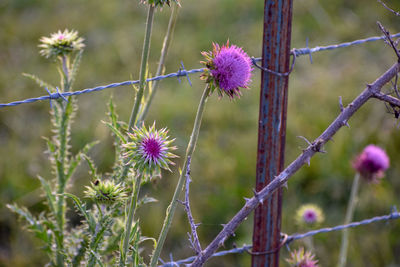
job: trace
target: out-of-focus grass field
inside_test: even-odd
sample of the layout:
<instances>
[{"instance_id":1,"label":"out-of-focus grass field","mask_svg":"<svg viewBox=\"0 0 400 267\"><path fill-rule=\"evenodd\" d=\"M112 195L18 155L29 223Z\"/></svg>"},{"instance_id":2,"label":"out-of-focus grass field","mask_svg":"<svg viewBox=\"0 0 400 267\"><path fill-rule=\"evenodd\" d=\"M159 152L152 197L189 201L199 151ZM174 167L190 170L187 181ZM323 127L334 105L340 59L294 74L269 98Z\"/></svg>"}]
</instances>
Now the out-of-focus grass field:
<instances>
[{"instance_id":1,"label":"out-of-focus grass field","mask_svg":"<svg viewBox=\"0 0 400 267\"><path fill-rule=\"evenodd\" d=\"M56 85L59 81L55 64L38 55L38 39L60 29L75 29L85 38L86 48L74 90L137 78L144 32L146 8L135 0L97 1L2 0L0 6L0 103L47 94L21 73L34 73ZM354 220L388 213L392 205L400 206L400 167L398 163L400 143L400 131L396 121L381 102L372 99L350 121L351 128L343 128L326 147L327 154L319 154L311 160L311 166L302 168L290 181L284 193L282 230L288 234L302 230L295 225L293 215L300 204L312 202L322 206L326 219L323 226L331 226L342 223L354 174L350 162L367 144L374 143L386 149L391 159L391 166L381 184L362 184ZM250 90L244 91L242 99L232 102L225 98L219 101L215 94L207 104L199 141L192 164L191 204L196 222L201 222L199 233L202 245L206 245L221 229L221 224L226 223L244 203L243 197L251 196L255 180L255 170L260 72L256 69ZM0 109L0 266L42 266L47 262L40 245L4 205L14 202L27 206L35 214L43 213L42 195L36 175L51 178L49 163L44 153L45 143L42 136L51 136L47 101ZM307 56L299 58L289 82L289 99L286 154L287 163L292 161L306 144L296 136L304 136L311 140L318 136L339 113L338 97L342 95L345 105L364 89L365 84L373 81L396 61L393 51L381 41L347 48L313 54L313 65ZM263 1L255 0L183 0L174 38L167 61L166 73L176 72L182 60L187 69L200 67L201 51L211 49L211 42L223 43L227 40L242 47L252 56L260 56L262 43ZM345 1L294 0L292 47L301 48L308 37L310 47L338 43L381 34L375 22L380 21L393 33L400 31L400 19L387 11L375 0ZM101 142L90 152L102 172L110 171L114 154L109 130L100 120L106 120L106 106L111 96L117 105L121 120L128 120L134 96L133 87L121 87L78 97L79 110L72 131L72 150L76 151L86 143L96 139ZM197 75L191 75L192 87L183 79L180 84L177 79L163 80L147 121L151 124L155 119L158 127L169 127L171 136L176 138L180 165L190 134L198 102L204 85ZM351 230L348 266L400 266L400 221L379 223ZM155 184L144 188L143 192L159 199L158 203L152 204L139 212L143 233L149 236L158 236L165 210L177 181L177 167L173 167L174 174L167 173ZM168 259L170 252L177 259L192 256L186 234L189 229L185 213L179 208L164 249L163 259ZM314 236L315 252L322 266L336 266L340 244L340 232ZM156 13L150 55L150 71L154 74L170 12L168 7ZM252 242L252 218L250 217L225 244L226 248ZM251 260L247 253L209 260L206 266L248 266ZM69 191L81 195L90 178L86 165L82 164ZM392 0L385 3L400 11L400 2ZM302 240L291 244L292 249L302 246ZM76 218L71 208L71 221L76 223ZM282 259L288 252L282 249Z\"/></svg>"}]
</instances>

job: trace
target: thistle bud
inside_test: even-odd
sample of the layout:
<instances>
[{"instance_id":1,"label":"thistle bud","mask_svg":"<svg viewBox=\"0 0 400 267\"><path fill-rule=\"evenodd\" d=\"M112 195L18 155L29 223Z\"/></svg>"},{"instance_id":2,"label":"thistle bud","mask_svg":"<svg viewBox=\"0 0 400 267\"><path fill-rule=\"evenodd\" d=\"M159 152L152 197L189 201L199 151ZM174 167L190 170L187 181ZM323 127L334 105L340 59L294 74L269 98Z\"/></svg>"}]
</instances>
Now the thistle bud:
<instances>
[{"instance_id":1,"label":"thistle bud","mask_svg":"<svg viewBox=\"0 0 400 267\"><path fill-rule=\"evenodd\" d=\"M85 46L83 43L84 39L78 36L78 32L73 30L71 31L65 28L64 32L59 31L53 34L49 37L42 37L40 40L41 43L38 47L42 48L39 53L46 58L62 56L68 55L68 54L82 50Z\"/></svg>"},{"instance_id":2,"label":"thistle bud","mask_svg":"<svg viewBox=\"0 0 400 267\"><path fill-rule=\"evenodd\" d=\"M384 177L384 173L388 168L390 163L389 158L386 153L383 149L377 146L373 145L368 145L361 154L357 156L353 163L353 168L357 170L363 178L369 182L377 182Z\"/></svg>"},{"instance_id":3,"label":"thistle bud","mask_svg":"<svg viewBox=\"0 0 400 267\"><path fill-rule=\"evenodd\" d=\"M127 193L121 184L117 184L110 180L102 181L98 179L93 181L91 185L86 187L86 191L84 193L86 197L91 199L102 204L108 204L108 205L116 203L121 203L127 199Z\"/></svg>"},{"instance_id":4,"label":"thistle bud","mask_svg":"<svg viewBox=\"0 0 400 267\"><path fill-rule=\"evenodd\" d=\"M308 251L307 252L303 249L305 248L300 248L300 249L293 251L290 256L291 256L290 259L286 259L286 260L290 265L292 267L318 267L318 260L315 260L315 255Z\"/></svg>"},{"instance_id":5,"label":"thistle bud","mask_svg":"<svg viewBox=\"0 0 400 267\"><path fill-rule=\"evenodd\" d=\"M158 6L163 7L165 3L166 4L169 6L170 6L171 0L147 0L142 0L141 3L146 4L152 5L156 7ZM178 0L172 0L173 1L179 6L180 6L180 4Z\"/></svg>"}]
</instances>

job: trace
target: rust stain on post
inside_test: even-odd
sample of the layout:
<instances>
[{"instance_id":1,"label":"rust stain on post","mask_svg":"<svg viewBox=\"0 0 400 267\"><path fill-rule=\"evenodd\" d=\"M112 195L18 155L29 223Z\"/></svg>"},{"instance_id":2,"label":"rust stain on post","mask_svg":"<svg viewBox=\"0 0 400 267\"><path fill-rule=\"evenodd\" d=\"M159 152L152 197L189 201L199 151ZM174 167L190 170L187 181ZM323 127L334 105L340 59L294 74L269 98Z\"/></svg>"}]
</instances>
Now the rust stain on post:
<instances>
[{"instance_id":1,"label":"rust stain on post","mask_svg":"<svg viewBox=\"0 0 400 267\"><path fill-rule=\"evenodd\" d=\"M264 187L284 168L284 162L288 85L288 77L282 77L262 71L262 76L260 100L258 144L256 175L256 191L260 191ZM264 26L262 60L262 66L271 70L283 73L289 71L291 30L292 12L292 0L265 0L264 15ZM253 248L252 267L264 267L279 266L279 253L281 218L281 213L282 191L279 190L268 199L264 201L263 205L259 205L255 211L253 238Z\"/></svg>"}]
</instances>

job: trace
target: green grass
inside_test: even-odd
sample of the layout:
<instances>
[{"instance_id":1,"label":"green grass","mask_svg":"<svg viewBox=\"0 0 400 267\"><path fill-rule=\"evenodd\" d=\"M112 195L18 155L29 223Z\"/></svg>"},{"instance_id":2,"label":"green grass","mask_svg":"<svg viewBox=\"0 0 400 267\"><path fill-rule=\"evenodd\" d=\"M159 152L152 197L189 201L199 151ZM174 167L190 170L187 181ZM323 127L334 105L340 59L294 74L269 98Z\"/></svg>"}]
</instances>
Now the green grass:
<instances>
[{"instance_id":1,"label":"green grass","mask_svg":"<svg viewBox=\"0 0 400 267\"><path fill-rule=\"evenodd\" d=\"M86 39L86 49L74 88L76 90L138 77L146 8L137 1L122 0L118 1L51 1L7 0L0 4L0 103L47 94L20 73L26 72L35 74L55 84L59 83L55 64L39 56L38 41L40 37L64 28L75 29ZM250 197L255 181L255 170L260 73L256 69L250 90L245 91L241 100L231 102L225 98L219 101L215 94L207 105L198 143L192 163L191 203L196 222L201 222L199 233L203 248L220 230L222 224L228 221L244 203L243 197ZM311 160L311 166L302 168L289 182L289 188L284 190L283 231L289 234L299 230L294 223L293 215L299 204L313 202L323 207L326 217L325 227L342 223L354 173L349 162L370 142L385 147L391 159L391 166L385 179L378 185L360 184L360 201L355 213L355 220L388 213L391 205L400 206L398 195L400 191L400 167L396 162L399 155L400 139L396 121L381 102L372 100L350 120L351 129L343 128L326 147L327 154L320 154ZM27 206L35 215L43 211L42 196L36 176L51 177L42 136L51 136L47 101L0 109L0 266L41 266L47 261L40 251L41 245L25 231L21 231L23 224L17 223L15 215L5 208L5 204L14 202ZM298 155L306 144L296 136L302 135L311 140L319 135L339 113L338 96L342 96L344 104L349 103L368 83L373 81L396 61L394 54L382 41L353 47L313 54L313 65L306 56L299 58L289 82L289 96L286 157L288 163ZM252 56L260 56L262 43L263 1L252 0L196 1L183 0L174 38L167 61L167 73L177 71L182 59L187 69L200 67L201 51L211 49L211 42L223 43L229 38L231 43L241 46ZM375 1L314 1L294 0L292 47L304 47L307 36L310 46L325 45L380 35L375 21L380 20L392 33L400 31L399 18L388 12ZM108 99L113 95L121 119L127 121L133 104L133 88L121 87L78 97L79 110L72 131L73 152L89 141L100 140L91 154L102 172L110 171L114 155L109 130L101 121L105 119ZM171 136L175 137L181 164L200 96L204 86L197 75L192 75L193 88L184 80L180 83L176 79L162 80L147 122L157 121L157 127L169 126ZM380 223L352 230L350 236L349 263L353 266L385 266L399 264L398 251L399 223ZM177 166L173 175L168 172L152 186L143 187L143 192L157 198L159 202L139 211L144 234L156 237L160 231L163 217L177 181ZM171 252L176 259L192 255L185 234L189 230L183 209L178 209L162 255L167 260ZM322 266L336 265L340 244L340 233L315 236L316 253ZM149 63L150 72L154 73L169 15L169 8L156 11ZM252 243L252 218L248 219L226 243L228 249L234 241L237 245ZM244 254L209 260L208 266L248 266L251 256ZM83 163L74 178L75 186L68 191L80 195L89 181L86 167ZM386 3L399 11L400 4L393 0ZM77 223L80 219L71 211L70 223ZM301 241L296 241L290 248L301 246ZM285 249L281 256L288 255Z\"/></svg>"}]
</instances>

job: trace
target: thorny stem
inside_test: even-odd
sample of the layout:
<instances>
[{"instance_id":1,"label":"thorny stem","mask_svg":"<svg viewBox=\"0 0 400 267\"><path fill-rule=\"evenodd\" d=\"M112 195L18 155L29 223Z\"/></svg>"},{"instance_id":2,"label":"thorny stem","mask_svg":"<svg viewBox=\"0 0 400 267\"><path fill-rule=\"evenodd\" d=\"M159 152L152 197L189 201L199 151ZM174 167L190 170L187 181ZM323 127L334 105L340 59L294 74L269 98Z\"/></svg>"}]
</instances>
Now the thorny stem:
<instances>
[{"instance_id":1,"label":"thorny stem","mask_svg":"<svg viewBox=\"0 0 400 267\"><path fill-rule=\"evenodd\" d=\"M69 74L68 63L68 59L65 55L61 57L62 64L62 68L63 72L62 79L63 88L63 92L68 92L70 88L69 83Z\"/></svg>"},{"instance_id":2,"label":"thorny stem","mask_svg":"<svg viewBox=\"0 0 400 267\"><path fill-rule=\"evenodd\" d=\"M160 254L165 240L169 229L171 225L175 210L178 203L178 198L182 190L184 184L186 172L189 163L188 159L191 158L195 148L198 137L205 106L207 100L210 93L210 86L207 84L200 101L197 112L192 132L189 143L187 148L184 162L178 182L172 199L170 204L167 209L165 218L162 229L159 236L156 247L152 256L150 264L151 267L155 267L157 265Z\"/></svg>"},{"instance_id":3,"label":"thorny stem","mask_svg":"<svg viewBox=\"0 0 400 267\"><path fill-rule=\"evenodd\" d=\"M201 252L190 266L196 267L201 266L205 263L220 246L222 246L227 237L234 233L235 229L241 224L255 208L279 188L286 184L286 183L303 165L307 164L312 156L318 152L319 152L323 145L329 141L336 133L339 129L346 125L347 122L354 113L364 104L377 93L381 90L381 88L393 78L400 70L400 64L396 63L373 83L366 88L353 102L349 104L317 139L303 151L301 155L298 157L266 186L253 197L249 199L247 199L245 204L239 212L225 225L221 231L208 246L208 247Z\"/></svg>"},{"instance_id":4,"label":"thorny stem","mask_svg":"<svg viewBox=\"0 0 400 267\"><path fill-rule=\"evenodd\" d=\"M384 94L378 92L374 94L373 97L386 102L395 106L400 107L400 99L396 98L395 97Z\"/></svg>"},{"instance_id":5,"label":"thorny stem","mask_svg":"<svg viewBox=\"0 0 400 267\"><path fill-rule=\"evenodd\" d=\"M68 146L67 134L69 126L71 113L70 112L72 101L68 101L67 103L60 103L60 109L62 110L61 119L58 130L59 140L59 149L56 161L57 167L57 210L56 219L58 227L58 233L56 233L56 241L57 247L56 258L57 266L64 266L64 253L63 255L64 245L63 243L64 239L64 235L65 215L66 211L64 194L66 185L65 167L66 161L66 157ZM64 92L70 90L69 79L68 59L65 55L61 59L62 69L63 71L61 75L61 91Z\"/></svg>"},{"instance_id":6,"label":"thorny stem","mask_svg":"<svg viewBox=\"0 0 400 267\"><path fill-rule=\"evenodd\" d=\"M154 11L155 7L154 5L149 5L148 13L147 18L146 30L143 47L141 62L139 82L139 88L137 92L135 101L129 123L128 131L131 131L131 129L135 124L137 116L142 99L145 85L146 81L146 71L148 58L149 54L150 44L150 40L154 15Z\"/></svg>"},{"instance_id":7,"label":"thorny stem","mask_svg":"<svg viewBox=\"0 0 400 267\"><path fill-rule=\"evenodd\" d=\"M174 3L171 13L166 35L164 39L163 45L156 74L155 76L159 76L163 74L164 72L164 67L165 61L175 28L176 23L179 11L179 5ZM153 100L158 87L158 80L156 80L152 82L152 87L150 93L150 94L141 114L140 115L138 120L137 125L144 120L147 114Z\"/></svg>"},{"instance_id":8,"label":"thorny stem","mask_svg":"<svg viewBox=\"0 0 400 267\"><path fill-rule=\"evenodd\" d=\"M354 178L351 190L350 198L349 200L345 219L344 224L348 224L352 221L355 207L357 202L357 194L359 186L360 176L361 175L357 172ZM349 239L349 229L344 229L342 232L342 236L340 252L339 258L338 267L344 267L346 264Z\"/></svg>"},{"instance_id":9,"label":"thorny stem","mask_svg":"<svg viewBox=\"0 0 400 267\"><path fill-rule=\"evenodd\" d=\"M135 213L137 206L137 201L142 179L143 174L139 174L136 178L136 179L133 192L130 201L130 205L128 213L128 217L126 221L125 232L125 234L123 242L123 250L121 251L120 260L119 266L123 267L125 264L126 258L128 251L129 244L132 226Z\"/></svg>"},{"instance_id":10,"label":"thorny stem","mask_svg":"<svg viewBox=\"0 0 400 267\"><path fill-rule=\"evenodd\" d=\"M194 221L191 211L190 205L189 194L190 184L191 180L190 175L190 158L189 156L187 165L186 175L185 196L185 200L183 203L185 210L187 214L189 223L191 228L191 233L189 236L190 242L192 246L196 253L197 254L201 252L201 247L197 232L197 226Z\"/></svg>"},{"instance_id":11,"label":"thorny stem","mask_svg":"<svg viewBox=\"0 0 400 267\"><path fill-rule=\"evenodd\" d=\"M139 82L139 88L137 92L135 102L132 111L131 116L129 121L128 132L132 132L132 128L135 124L140 105L143 97L143 94L146 81L146 71L148 58L149 54L150 44L150 39L152 30L152 26L154 17L154 9L155 9L154 5L149 5L148 13L147 17L146 30L143 47L141 62ZM120 181L124 181L129 171L130 165L125 163L120 179Z\"/></svg>"}]
</instances>

